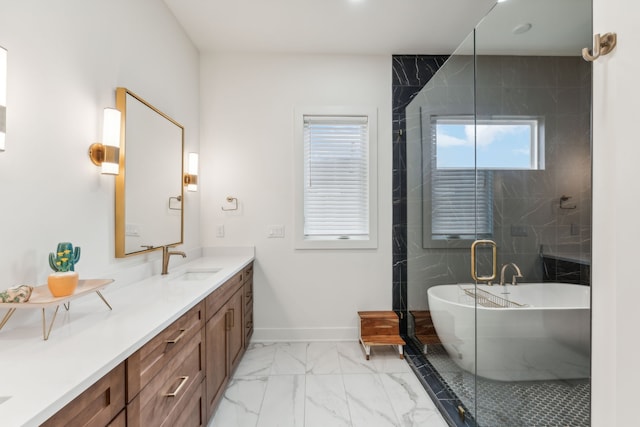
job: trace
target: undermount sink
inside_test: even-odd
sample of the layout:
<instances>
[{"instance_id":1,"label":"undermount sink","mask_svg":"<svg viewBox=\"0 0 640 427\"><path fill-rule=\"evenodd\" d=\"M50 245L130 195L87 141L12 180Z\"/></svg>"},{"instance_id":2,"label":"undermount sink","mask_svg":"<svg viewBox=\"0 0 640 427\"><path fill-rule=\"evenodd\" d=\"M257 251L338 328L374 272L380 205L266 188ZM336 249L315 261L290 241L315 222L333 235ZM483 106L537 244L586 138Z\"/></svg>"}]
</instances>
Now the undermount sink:
<instances>
[{"instance_id":1,"label":"undermount sink","mask_svg":"<svg viewBox=\"0 0 640 427\"><path fill-rule=\"evenodd\" d=\"M1 404L10 399L13 396L0 396L0 404Z\"/></svg>"},{"instance_id":2,"label":"undermount sink","mask_svg":"<svg viewBox=\"0 0 640 427\"><path fill-rule=\"evenodd\" d=\"M202 281L207 280L212 277L220 271L221 271L221 268L208 268L210 269L205 269L191 270L187 271L181 275L178 276L173 280L178 281Z\"/></svg>"}]
</instances>

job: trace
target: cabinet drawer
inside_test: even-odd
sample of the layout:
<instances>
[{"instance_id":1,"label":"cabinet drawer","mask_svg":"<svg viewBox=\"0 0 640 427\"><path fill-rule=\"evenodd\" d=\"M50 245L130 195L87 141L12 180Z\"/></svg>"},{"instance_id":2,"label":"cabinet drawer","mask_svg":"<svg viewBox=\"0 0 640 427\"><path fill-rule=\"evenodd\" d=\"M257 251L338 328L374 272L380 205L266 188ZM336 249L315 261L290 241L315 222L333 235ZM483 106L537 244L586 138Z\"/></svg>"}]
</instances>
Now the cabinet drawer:
<instances>
[{"instance_id":1,"label":"cabinet drawer","mask_svg":"<svg viewBox=\"0 0 640 427\"><path fill-rule=\"evenodd\" d=\"M199 386L194 387L193 393L186 397L184 406L176 407L162 425L162 427L172 427L176 426L185 427L198 427L207 425L207 421L205 411L205 400L204 396L205 388L205 381L203 380Z\"/></svg>"},{"instance_id":2,"label":"cabinet drawer","mask_svg":"<svg viewBox=\"0 0 640 427\"><path fill-rule=\"evenodd\" d=\"M170 360L166 360L163 368L140 392L127 407L127 426L152 426L171 425L165 423L172 417L172 413L179 413L191 404L189 400L200 386L204 377L203 363L204 353L203 329L198 333L191 336L180 351L175 354Z\"/></svg>"},{"instance_id":3,"label":"cabinet drawer","mask_svg":"<svg viewBox=\"0 0 640 427\"><path fill-rule=\"evenodd\" d=\"M244 341L245 345L245 349L249 346L250 339L253 333L253 307L251 306L245 313L245 339Z\"/></svg>"},{"instance_id":4,"label":"cabinet drawer","mask_svg":"<svg viewBox=\"0 0 640 427\"><path fill-rule=\"evenodd\" d=\"M109 423L107 427L126 427L126 411L122 410L115 419L114 419Z\"/></svg>"},{"instance_id":5,"label":"cabinet drawer","mask_svg":"<svg viewBox=\"0 0 640 427\"><path fill-rule=\"evenodd\" d=\"M207 320L211 318L214 314L218 312L219 310L229 299L244 283L244 270L243 270L232 277L212 293L205 299Z\"/></svg>"},{"instance_id":6,"label":"cabinet drawer","mask_svg":"<svg viewBox=\"0 0 640 427\"><path fill-rule=\"evenodd\" d=\"M103 427L108 425L125 406L125 373L124 364L120 364L90 387L74 400L41 425L47 427L70 426L98 426Z\"/></svg>"},{"instance_id":7,"label":"cabinet drawer","mask_svg":"<svg viewBox=\"0 0 640 427\"><path fill-rule=\"evenodd\" d=\"M169 359L182 350L191 337L200 331L204 325L204 303L201 302L190 310L160 333L127 359L127 403L131 401L160 371L165 370L165 365Z\"/></svg>"},{"instance_id":8,"label":"cabinet drawer","mask_svg":"<svg viewBox=\"0 0 640 427\"><path fill-rule=\"evenodd\" d=\"M252 262L244 268L244 281L246 282L253 279L253 262Z\"/></svg>"},{"instance_id":9,"label":"cabinet drawer","mask_svg":"<svg viewBox=\"0 0 640 427\"><path fill-rule=\"evenodd\" d=\"M247 309L253 305L253 281L251 278L250 280L244 282L244 300L246 309Z\"/></svg>"}]
</instances>

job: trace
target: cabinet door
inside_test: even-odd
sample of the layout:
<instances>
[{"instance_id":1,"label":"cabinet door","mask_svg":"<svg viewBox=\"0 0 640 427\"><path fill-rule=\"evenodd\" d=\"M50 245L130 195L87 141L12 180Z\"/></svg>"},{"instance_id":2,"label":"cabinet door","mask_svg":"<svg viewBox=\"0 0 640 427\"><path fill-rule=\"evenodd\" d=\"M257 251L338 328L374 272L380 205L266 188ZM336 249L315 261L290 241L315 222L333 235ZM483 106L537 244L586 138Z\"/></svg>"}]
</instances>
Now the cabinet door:
<instances>
[{"instance_id":1,"label":"cabinet door","mask_svg":"<svg viewBox=\"0 0 640 427\"><path fill-rule=\"evenodd\" d=\"M244 332L243 315L244 303L243 305L244 295L243 288L240 288L231 298L228 303L227 308L229 315L230 322L229 329L229 346L230 372L233 371L239 362L244 351Z\"/></svg>"},{"instance_id":2,"label":"cabinet door","mask_svg":"<svg viewBox=\"0 0 640 427\"><path fill-rule=\"evenodd\" d=\"M102 427L108 425L125 406L125 373L124 364L120 364L57 413L41 425L45 427L72 426L91 426Z\"/></svg>"},{"instance_id":3,"label":"cabinet door","mask_svg":"<svg viewBox=\"0 0 640 427\"><path fill-rule=\"evenodd\" d=\"M229 376L229 369L227 337L227 326L229 322L229 316L225 305L221 309L208 320L205 327L206 357L205 365L206 367L206 401L207 413L209 418L213 415L215 408L225 389Z\"/></svg>"}]
</instances>

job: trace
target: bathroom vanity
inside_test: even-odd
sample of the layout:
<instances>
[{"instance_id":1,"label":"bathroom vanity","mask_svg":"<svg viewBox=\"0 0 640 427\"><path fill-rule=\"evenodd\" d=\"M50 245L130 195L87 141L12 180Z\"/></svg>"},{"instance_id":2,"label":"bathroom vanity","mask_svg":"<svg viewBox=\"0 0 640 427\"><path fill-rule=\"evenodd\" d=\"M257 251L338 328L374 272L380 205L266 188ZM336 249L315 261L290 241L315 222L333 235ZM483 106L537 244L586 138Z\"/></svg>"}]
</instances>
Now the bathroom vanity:
<instances>
[{"instance_id":1,"label":"bathroom vanity","mask_svg":"<svg viewBox=\"0 0 640 427\"><path fill-rule=\"evenodd\" d=\"M101 302L86 298L73 305L58 321L48 342L38 336L39 324L22 324L0 336L0 362L13 367L0 384L0 396L9 397L0 404L0 418L3 426L69 425L114 426L204 426L213 415L233 371L240 361L253 331L253 253L200 258L177 268L167 276L157 276L121 286L116 282L104 292L114 310L99 309Z\"/></svg>"}]
</instances>

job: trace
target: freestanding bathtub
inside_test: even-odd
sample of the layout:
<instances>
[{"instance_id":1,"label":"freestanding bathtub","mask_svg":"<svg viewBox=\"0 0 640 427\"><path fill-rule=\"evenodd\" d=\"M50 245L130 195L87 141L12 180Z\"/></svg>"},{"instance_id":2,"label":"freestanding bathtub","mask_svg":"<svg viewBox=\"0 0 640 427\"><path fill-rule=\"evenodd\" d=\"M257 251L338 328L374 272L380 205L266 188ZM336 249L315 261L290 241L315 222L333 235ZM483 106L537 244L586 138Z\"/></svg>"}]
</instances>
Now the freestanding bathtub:
<instances>
[{"instance_id":1,"label":"freestanding bathtub","mask_svg":"<svg viewBox=\"0 0 640 427\"><path fill-rule=\"evenodd\" d=\"M515 381L588 378L590 370L590 288L586 286L558 283L536 283L501 286L474 285L470 284L439 285L428 288L428 302L435 329L445 349L458 366L467 371L492 380Z\"/></svg>"}]
</instances>

